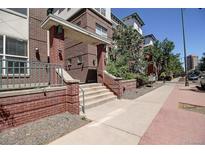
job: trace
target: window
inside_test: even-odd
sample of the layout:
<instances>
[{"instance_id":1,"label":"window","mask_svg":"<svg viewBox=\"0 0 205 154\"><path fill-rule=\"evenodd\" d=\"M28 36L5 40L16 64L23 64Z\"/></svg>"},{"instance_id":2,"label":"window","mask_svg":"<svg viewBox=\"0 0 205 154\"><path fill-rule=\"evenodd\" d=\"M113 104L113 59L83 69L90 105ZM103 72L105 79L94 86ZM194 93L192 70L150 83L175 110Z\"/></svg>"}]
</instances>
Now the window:
<instances>
[{"instance_id":1,"label":"window","mask_svg":"<svg viewBox=\"0 0 205 154\"><path fill-rule=\"evenodd\" d=\"M27 8L8 8L8 9L16 12L27 16Z\"/></svg>"},{"instance_id":2,"label":"window","mask_svg":"<svg viewBox=\"0 0 205 154\"><path fill-rule=\"evenodd\" d=\"M27 41L10 37L3 35L5 36L0 36L0 58L1 62L0 65L4 68L8 68L8 70L6 69L1 70L1 72L3 75L10 74L26 74L28 73L28 69L26 69L27 65L28 56L27 51ZM4 40L5 42L5 48L4 45Z\"/></svg>"},{"instance_id":3,"label":"window","mask_svg":"<svg viewBox=\"0 0 205 154\"><path fill-rule=\"evenodd\" d=\"M82 64L82 56L79 56L78 55L77 60L78 65Z\"/></svg>"},{"instance_id":4,"label":"window","mask_svg":"<svg viewBox=\"0 0 205 154\"><path fill-rule=\"evenodd\" d=\"M105 8L101 8L101 14L105 16L106 16L106 9Z\"/></svg>"},{"instance_id":5,"label":"window","mask_svg":"<svg viewBox=\"0 0 205 154\"><path fill-rule=\"evenodd\" d=\"M0 35L0 52L2 55L3 51L3 36Z\"/></svg>"},{"instance_id":6,"label":"window","mask_svg":"<svg viewBox=\"0 0 205 154\"><path fill-rule=\"evenodd\" d=\"M22 40L15 39L13 38L7 37L6 40L6 54L13 55L23 56L27 56L27 45L26 41Z\"/></svg>"},{"instance_id":7,"label":"window","mask_svg":"<svg viewBox=\"0 0 205 154\"><path fill-rule=\"evenodd\" d=\"M70 57L68 60L68 66L71 66L72 64L72 59Z\"/></svg>"},{"instance_id":8,"label":"window","mask_svg":"<svg viewBox=\"0 0 205 154\"><path fill-rule=\"evenodd\" d=\"M96 32L97 34L107 38L107 29L102 26L98 24L96 24Z\"/></svg>"},{"instance_id":9,"label":"window","mask_svg":"<svg viewBox=\"0 0 205 154\"><path fill-rule=\"evenodd\" d=\"M106 9L104 8L95 8L98 12L104 16L106 16Z\"/></svg>"},{"instance_id":10,"label":"window","mask_svg":"<svg viewBox=\"0 0 205 154\"><path fill-rule=\"evenodd\" d=\"M7 60L8 69L8 72L5 73L12 74L27 74L27 71L26 67L27 63L26 63L25 59L21 58L17 58L9 57L7 58L8 62Z\"/></svg>"}]
</instances>

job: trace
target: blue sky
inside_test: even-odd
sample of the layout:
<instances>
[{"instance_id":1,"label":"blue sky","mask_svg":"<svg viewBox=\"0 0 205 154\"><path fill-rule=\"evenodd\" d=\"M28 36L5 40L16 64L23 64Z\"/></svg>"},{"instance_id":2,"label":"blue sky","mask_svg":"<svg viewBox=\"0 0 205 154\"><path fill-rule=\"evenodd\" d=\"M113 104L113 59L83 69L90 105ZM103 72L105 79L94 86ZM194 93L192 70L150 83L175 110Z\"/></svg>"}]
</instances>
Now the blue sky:
<instances>
[{"instance_id":1,"label":"blue sky","mask_svg":"<svg viewBox=\"0 0 205 154\"><path fill-rule=\"evenodd\" d=\"M143 28L143 32L145 35L148 34L154 34L157 39L162 41L165 38L167 38L175 43L175 46L174 53L180 53L182 58L183 56L183 47L181 18L181 14L180 9L148 9L150 8L144 9L126 8L120 9L115 8L111 10L117 17L121 19L126 16L131 14L132 13L137 12L144 22L145 24ZM201 57L203 52L205 52L205 9L185 9L184 11L185 31L186 37L186 41L187 55L190 54L199 55L197 56Z\"/></svg>"}]
</instances>

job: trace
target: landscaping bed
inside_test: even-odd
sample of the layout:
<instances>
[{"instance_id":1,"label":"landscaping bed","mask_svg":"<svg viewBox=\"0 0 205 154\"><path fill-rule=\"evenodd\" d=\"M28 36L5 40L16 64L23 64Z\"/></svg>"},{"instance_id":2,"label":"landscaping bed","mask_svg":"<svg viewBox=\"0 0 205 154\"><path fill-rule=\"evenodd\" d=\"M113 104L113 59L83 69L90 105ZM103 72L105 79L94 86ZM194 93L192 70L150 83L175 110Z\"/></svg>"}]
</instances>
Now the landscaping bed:
<instances>
[{"instance_id":1,"label":"landscaping bed","mask_svg":"<svg viewBox=\"0 0 205 154\"><path fill-rule=\"evenodd\" d=\"M162 86L163 84L164 86L164 84L160 82L155 82L157 83L153 83L152 86L147 86L147 85L137 88L133 90L127 91L125 91L122 97L124 99L135 99L153 90Z\"/></svg>"},{"instance_id":2,"label":"landscaping bed","mask_svg":"<svg viewBox=\"0 0 205 154\"><path fill-rule=\"evenodd\" d=\"M81 117L77 115L73 115L67 112L60 114L44 118L30 123L19 126L18 127L6 130L0 133L0 144L6 145L15 144L24 144L31 145L47 144L64 135L70 132L87 124L91 121L87 120L86 120Z\"/></svg>"}]
</instances>

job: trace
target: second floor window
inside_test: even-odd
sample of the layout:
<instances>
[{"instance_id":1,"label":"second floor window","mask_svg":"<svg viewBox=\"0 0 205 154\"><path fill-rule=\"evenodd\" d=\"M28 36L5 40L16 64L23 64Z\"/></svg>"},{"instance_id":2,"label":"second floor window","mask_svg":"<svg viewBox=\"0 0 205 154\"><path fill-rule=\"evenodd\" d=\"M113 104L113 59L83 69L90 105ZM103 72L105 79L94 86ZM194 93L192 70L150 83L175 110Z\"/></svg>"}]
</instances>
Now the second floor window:
<instances>
[{"instance_id":1,"label":"second floor window","mask_svg":"<svg viewBox=\"0 0 205 154\"><path fill-rule=\"evenodd\" d=\"M107 38L107 29L100 25L96 23L96 33L99 35Z\"/></svg>"},{"instance_id":2,"label":"second floor window","mask_svg":"<svg viewBox=\"0 0 205 154\"><path fill-rule=\"evenodd\" d=\"M3 53L3 36L0 36L0 53Z\"/></svg>"},{"instance_id":3,"label":"second floor window","mask_svg":"<svg viewBox=\"0 0 205 154\"><path fill-rule=\"evenodd\" d=\"M8 8L8 9L16 12L24 15L27 16L27 8Z\"/></svg>"},{"instance_id":4,"label":"second floor window","mask_svg":"<svg viewBox=\"0 0 205 154\"><path fill-rule=\"evenodd\" d=\"M106 9L104 8L95 8L98 12L104 16L106 16Z\"/></svg>"}]
</instances>

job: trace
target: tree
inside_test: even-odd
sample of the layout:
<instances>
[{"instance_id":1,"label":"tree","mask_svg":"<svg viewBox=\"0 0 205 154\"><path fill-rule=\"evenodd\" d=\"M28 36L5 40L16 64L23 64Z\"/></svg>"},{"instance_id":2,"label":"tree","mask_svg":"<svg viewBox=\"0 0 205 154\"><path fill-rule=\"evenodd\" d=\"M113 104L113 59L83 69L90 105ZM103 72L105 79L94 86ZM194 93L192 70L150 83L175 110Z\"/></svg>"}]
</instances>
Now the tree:
<instances>
[{"instance_id":1,"label":"tree","mask_svg":"<svg viewBox=\"0 0 205 154\"><path fill-rule=\"evenodd\" d=\"M172 54L174 53L170 54L169 58L168 65L165 72L166 72L170 75L174 75L176 76L180 75L183 71L182 63L180 61L180 54Z\"/></svg>"},{"instance_id":2,"label":"tree","mask_svg":"<svg viewBox=\"0 0 205 154\"><path fill-rule=\"evenodd\" d=\"M159 73L162 66L163 54L161 47L161 43L160 41L156 41L153 46L151 46L144 48L144 50L145 54L150 55L148 54L152 55L152 57L151 61L148 62L151 64L153 64L157 78L159 77Z\"/></svg>"},{"instance_id":3,"label":"tree","mask_svg":"<svg viewBox=\"0 0 205 154\"><path fill-rule=\"evenodd\" d=\"M200 60L199 69L201 71L205 71L205 53L204 51L203 55Z\"/></svg>"},{"instance_id":4,"label":"tree","mask_svg":"<svg viewBox=\"0 0 205 154\"><path fill-rule=\"evenodd\" d=\"M159 75L163 73L163 75L170 76L174 74L177 75L182 73L183 71L182 63L180 61L180 54L173 54L172 52L175 46L173 42L168 40L169 39L164 39L162 42L158 41L155 42L154 45L144 49L146 54L151 54L152 56L152 60L148 62L151 63L152 63L155 69L155 71L158 78L159 76Z\"/></svg>"},{"instance_id":5,"label":"tree","mask_svg":"<svg viewBox=\"0 0 205 154\"><path fill-rule=\"evenodd\" d=\"M167 73L166 71L168 70L169 62L170 62L171 54L173 50L175 47L174 42L170 41L166 38L167 39L164 39L161 43L161 49L163 54L162 65L163 63L162 67L162 71L165 71L168 75L168 71Z\"/></svg>"},{"instance_id":6,"label":"tree","mask_svg":"<svg viewBox=\"0 0 205 154\"><path fill-rule=\"evenodd\" d=\"M129 26L125 27L121 26L118 26L113 35L113 44L114 48L112 50L109 54L110 59L109 60L107 67L107 71L112 74L118 77L121 77L125 79L135 78L135 74L138 73L143 73L146 67L146 63L144 59L143 48L143 40L142 36L138 33L138 31Z\"/></svg>"}]
</instances>

